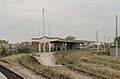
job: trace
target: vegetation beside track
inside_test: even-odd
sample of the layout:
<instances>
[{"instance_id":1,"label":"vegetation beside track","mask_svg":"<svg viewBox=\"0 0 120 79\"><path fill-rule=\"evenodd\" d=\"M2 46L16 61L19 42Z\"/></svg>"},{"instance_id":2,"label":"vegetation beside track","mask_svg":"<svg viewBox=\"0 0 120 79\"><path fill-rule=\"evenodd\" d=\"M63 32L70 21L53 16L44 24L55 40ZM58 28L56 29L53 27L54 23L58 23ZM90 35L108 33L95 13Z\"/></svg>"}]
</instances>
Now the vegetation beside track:
<instances>
[{"instance_id":1,"label":"vegetation beside track","mask_svg":"<svg viewBox=\"0 0 120 79\"><path fill-rule=\"evenodd\" d=\"M56 59L56 63L58 64L62 64L74 70L78 70L76 71L81 72L87 73L87 74L96 76L98 78L104 78L113 79L117 78L119 79L120 77L120 58L117 58L105 55L96 55L94 51L92 50L81 50L79 51L68 51L56 53L54 55Z\"/></svg>"},{"instance_id":2,"label":"vegetation beside track","mask_svg":"<svg viewBox=\"0 0 120 79\"><path fill-rule=\"evenodd\" d=\"M18 55L13 55L5 57L0 58L0 60L11 64L15 64L13 65L18 64L23 65L25 67L41 75L49 79L59 79L63 78L66 79L75 79L73 77L68 74L64 73L61 72L61 73L56 70L53 70L53 67L44 66L39 63L34 57L29 55L30 54L16 54Z\"/></svg>"},{"instance_id":3,"label":"vegetation beside track","mask_svg":"<svg viewBox=\"0 0 120 79\"><path fill-rule=\"evenodd\" d=\"M25 55L27 56L22 56L20 59L20 63L26 67L34 71L35 72L36 72L50 79L61 79L63 77L65 79L73 79L71 76L63 73L59 73L59 72L54 70L50 67L41 65L33 56Z\"/></svg>"}]
</instances>

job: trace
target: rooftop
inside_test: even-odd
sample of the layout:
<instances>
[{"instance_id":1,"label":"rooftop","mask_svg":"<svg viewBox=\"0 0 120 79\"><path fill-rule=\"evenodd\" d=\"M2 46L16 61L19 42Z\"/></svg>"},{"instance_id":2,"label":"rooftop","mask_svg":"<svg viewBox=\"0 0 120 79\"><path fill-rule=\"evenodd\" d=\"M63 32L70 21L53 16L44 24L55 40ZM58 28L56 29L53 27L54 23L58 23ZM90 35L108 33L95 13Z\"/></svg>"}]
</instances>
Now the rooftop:
<instances>
[{"instance_id":1,"label":"rooftop","mask_svg":"<svg viewBox=\"0 0 120 79\"><path fill-rule=\"evenodd\" d=\"M39 38L32 38L32 41L37 40L37 41L42 39L45 38L49 39L50 42L56 42L54 41L65 42L70 42L81 43L85 42L90 43L94 43L95 41L82 40L73 40L65 39L57 37L43 37Z\"/></svg>"}]
</instances>

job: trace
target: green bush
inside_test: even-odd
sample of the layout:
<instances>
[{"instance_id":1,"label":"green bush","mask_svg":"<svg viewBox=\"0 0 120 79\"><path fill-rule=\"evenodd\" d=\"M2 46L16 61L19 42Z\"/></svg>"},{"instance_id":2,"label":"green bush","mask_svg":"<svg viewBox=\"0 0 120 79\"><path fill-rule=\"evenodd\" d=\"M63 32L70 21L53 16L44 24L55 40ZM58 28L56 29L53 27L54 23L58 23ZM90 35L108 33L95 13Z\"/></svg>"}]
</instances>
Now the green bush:
<instances>
[{"instance_id":1,"label":"green bush","mask_svg":"<svg viewBox=\"0 0 120 79\"><path fill-rule=\"evenodd\" d=\"M19 47L18 50L19 53L30 53L32 51L28 48L22 47Z\"/></svg>"},{"instance_id":2,"label":"green bush","mask_svg":"<svg viewBox=\"0 0 120 79\"><path fill-rule=\"evenodd\" d=\"M11 55L17 53L15 51L11 50L10 49L2 48L0 52L0 56L2 57Z\"/></svg>"}]
</instances>

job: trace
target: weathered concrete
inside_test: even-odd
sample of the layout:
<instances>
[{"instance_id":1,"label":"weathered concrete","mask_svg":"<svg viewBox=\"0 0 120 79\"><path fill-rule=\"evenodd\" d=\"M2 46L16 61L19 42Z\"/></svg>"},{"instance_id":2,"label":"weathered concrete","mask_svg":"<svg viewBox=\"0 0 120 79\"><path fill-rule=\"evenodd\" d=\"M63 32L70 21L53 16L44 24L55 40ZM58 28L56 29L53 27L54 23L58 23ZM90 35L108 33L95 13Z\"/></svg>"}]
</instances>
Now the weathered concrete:
<instances>
[{"instance_id":1,"label":"weathered concrete","mask_svg":"<svg viewBox=\"0 0 120 79\"><path fill-rule=\"evenodd\" d=\"M62 65L57 65L55 64L56 62L53 55L54 52L49 52L51 53L35 53L37 54L33 56L43 65L48 66L60 66Z\"/></svg>"}]
</instances>

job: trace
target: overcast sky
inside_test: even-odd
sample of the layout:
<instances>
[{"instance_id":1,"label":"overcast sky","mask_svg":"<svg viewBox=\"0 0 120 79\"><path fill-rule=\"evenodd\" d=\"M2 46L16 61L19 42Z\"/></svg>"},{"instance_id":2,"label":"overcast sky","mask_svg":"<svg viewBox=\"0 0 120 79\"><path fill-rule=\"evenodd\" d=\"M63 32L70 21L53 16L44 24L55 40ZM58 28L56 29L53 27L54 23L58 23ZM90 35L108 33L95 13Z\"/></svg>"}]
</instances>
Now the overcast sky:
<instances>
[{"instance_id":1,"label":"overcast sky","mask_svg":"<svg viewBox=\"0 0 120 79\"><path fill-rule=\"evenodd\" d=\"M39 25L40 27L40 33L42 37L42 8L44 8L46 9L45 16L46 36L48 35L48 26L50 23L51 29L50 27L51 32L51 36L63 37L63 38L69 35L72 35L80 39L95 40L95 33L97 29L99 33L99 41L103 41L104 34L106 37L106 42L108 37L112 40L115 35L115 14L118 14L119 16L119 23L120 21L120 0L0 0L0 38L10 39L10 42L30 41L32 37L36 37L39 36ZM120 28L120 23L119 26Z\"/></svg>"}]
</instances>

